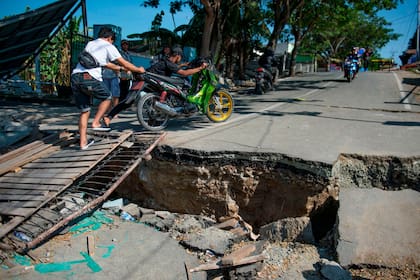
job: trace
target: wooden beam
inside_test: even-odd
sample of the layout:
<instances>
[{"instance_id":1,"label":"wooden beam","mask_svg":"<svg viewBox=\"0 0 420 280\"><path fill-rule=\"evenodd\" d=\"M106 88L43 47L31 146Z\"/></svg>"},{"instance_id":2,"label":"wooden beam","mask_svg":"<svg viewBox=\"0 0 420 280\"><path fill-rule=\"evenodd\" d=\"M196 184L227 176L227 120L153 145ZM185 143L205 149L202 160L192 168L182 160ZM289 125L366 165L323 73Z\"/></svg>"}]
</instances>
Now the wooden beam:
<instances>
[{"instance_id":1,"label":"wooden beam","mask_svg":"<svg viewBox=\"0 0 420 280\"><path fill-rule=\"evenodd\" d=\"M263 260L266 258L265 254L261 254L257 255L246 257L236 262L236 264L230 265L222 265L220 260L211 263L205 264L200 265L194 268L190 269L190 272L195 272L209 270L213 270L231 267L249 264L258 262Z\"/></svg>"},{"instance_id":2,"label":"wooden beam","mask_svg":"<svg viewBox=\"0 0 420 280\"><path fill-rule=\"evenodd\" d=\"M225 266L228 265L233 266L231 265L236 265L244 258L248 256L253 252L256 250L256 246L253 244L248 244L223 257L221 260L221 264Z\"/></svg>"}]
</instances>

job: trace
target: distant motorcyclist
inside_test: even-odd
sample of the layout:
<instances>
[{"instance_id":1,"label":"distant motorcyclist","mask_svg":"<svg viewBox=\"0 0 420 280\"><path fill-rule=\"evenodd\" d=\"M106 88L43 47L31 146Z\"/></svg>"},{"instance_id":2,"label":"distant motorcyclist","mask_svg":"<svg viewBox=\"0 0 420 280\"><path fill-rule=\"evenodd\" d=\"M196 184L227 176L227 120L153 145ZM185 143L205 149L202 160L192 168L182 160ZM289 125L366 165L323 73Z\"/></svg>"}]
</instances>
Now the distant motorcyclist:
<instances>
[{"instance_id":1,"label":"distant motorcyclist","mask_svg":"<svg viewBox=\"0 0 420 280\"><path fill-rule=\"evenodd\" d=\"M267 69L270 69L272 65L272 63L274 59L274 52L272 48L271 47L267 47L262 55L258 61L259 66L263 67Z\"/></svg>"},{"instance_id":2,"label":"distant motorcyclist","mask_svg":"<svg viewBox=\"0 0 420 280\"><path fill-rule=\"evenodd\" d=\"M262 67L270 72L271 76L270 78L274 81L275 78L277 73L276 74L276 69L272 69L276 66L275 56L274 58L274 52L271 46L268 46L265 50L262 56L259 58L258 63L260 67Z\"/></svg>"},{"instance_id":3,"label":"distant motorcyclist","mask_svg":"<svg viewBox=\"0 0 420 280\"><path fill-rule=\"evenodd\" d=\"M356 70L355 77L358 74L360 65L360 58L357 52L357 48L355 47L353 47L348 55L346 56L345 61L350 61L356 63Z\"/></svg>"}]
</instances>

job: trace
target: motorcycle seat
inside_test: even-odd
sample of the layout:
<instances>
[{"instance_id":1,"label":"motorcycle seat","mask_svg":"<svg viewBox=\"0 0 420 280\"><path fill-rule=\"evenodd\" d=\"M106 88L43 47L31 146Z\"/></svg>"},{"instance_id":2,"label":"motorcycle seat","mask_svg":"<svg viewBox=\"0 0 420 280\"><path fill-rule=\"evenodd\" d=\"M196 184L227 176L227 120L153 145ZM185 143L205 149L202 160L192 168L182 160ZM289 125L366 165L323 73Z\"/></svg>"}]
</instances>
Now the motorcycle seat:
<instances>
[{"instance_id":1,"label":"motorcycle seat","mask_svg":"<svg viewBox=\"0 0 420 280\"><path fill-rule=\"evenodd\" d=\"M184 84L185 83L183 78L177 77L170 77L153 73L149 72L146 73L148 74L166 82L182 87Z\"/></svg>"}]
</instances>

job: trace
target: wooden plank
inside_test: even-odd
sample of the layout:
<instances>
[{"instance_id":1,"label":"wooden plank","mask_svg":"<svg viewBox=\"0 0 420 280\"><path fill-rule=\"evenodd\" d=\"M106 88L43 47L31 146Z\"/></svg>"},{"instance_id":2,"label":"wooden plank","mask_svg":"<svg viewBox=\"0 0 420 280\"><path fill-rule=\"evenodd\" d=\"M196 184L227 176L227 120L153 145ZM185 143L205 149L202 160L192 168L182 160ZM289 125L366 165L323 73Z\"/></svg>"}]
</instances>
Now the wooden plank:
<instances>
[{"instance_id":1,"label":"wooden plank","mask_svg":"<svg viewBox=\"0 0 420 280\"><path fill-rule=\"evenodd\" d=\"M30 151L17 156L16 157L5 162L0 164L0 174L3 174L7 172L25 164L26 163L30 162L39 157L39 154L46 151L52 151L57 149L59 147L52 147L44 144Z\"/></svg>"},{"instance_id":2,"label":"wooden plank","mask_svg":"<svg viewBox=\"0 0 420 280\"><path fill-rule=\"evenodd\" d=\"M29 214L35 210L35 208L19 208L9 207L7 208L0 208L0 214L3 215L16 216L20 216L24 217Z\"/></svg>"},{"instance_id":3,"label":"wooden plank","mask_svg":"<svg viewBox=\"0 0 420 280\"><path fill-rule=\"evenodd\" d=\"M61 185L39 185L29 184L9 183L2 183L0 188L3 189L17 189L36 190L50 190L57 191L67 186Z\"/></svg>"},{"instance_id":4,"label":"wooden plank","mask_svg":"<svg viewBox=\"0 0 420 280\"><path fill-rule=\"evenodd\" d=\"M88 161L95 161L98 159L98 155L79 155L81 156L77 156L57 157L52 157L42 158L35 161L33 162L42 163L54 163L69 162Z\"/></svg>"},{"instance_id":5,"label":"wooden plank","mask_svg":"<svg viewBox=\"0 0 420 280\"><path fill-rule=\"evenodd\" d=\"M18 176L20 177L1 177L0 179L0 183L13 183L30 184L37 185L35 184L48 185L68 185L70 184L74 181L70 179L64 179L56 178L58 179L52 178L40 178L22 177Z\"/></svg>"},{"instance_id":6,"label":"wooden plank","mask_svg":"<svg viewBox=\"0 0 420 280\"><path fill-rule=\"evenodd\" d=\"M0 195L0 200L6 201L10 200L21 201L42 201L47 199L49 197L37 195Z\"/></svg>"},{"instance_id":7,"label":"wooden plank","mask_svg":"<svg viewBox=\"0 0 420 280\"><path fill-rule=\"evenodd\" d=\"M0 188L0 197L3 195L40 195L44 196L44 195L48 194L49 191L35 190L31 190L13 189L6 189Z\"/></svg>"},{"instance_id":8,"label":"wooden plank","mask_svg":"<svg viewBox=\"0 0 420 280\"><path fill-rule=\"evenodd\" d=\"M65 168L61 169L55 169L47 170L47 172L39 172L39 170L33 169L22 169L21 171L17 172L10 172L2 176L5 178L12 177L21 177L42 178L49 178L70 179L74 179L80 175L80 174L83 169L81 169L81 171Z\"/></svg>"},{"instance_id":9,"label":"wooden plank","mask_svg":"<svg viewBox=\"0 0 420 280\"><path fill-rule=\"evenodd\" d=\"M221 264L224 265L237 265L243 258L248 256L253 252L256 250L256 246L253 244L248 244L223 257L221 260Z\"/></svg>"},{"instance_id":10,"label":"wooden plank","mask_svg":"<svg viewBox=\"0 0 420 280\"><path fill-rule=\"evenodd\" d=\"M73 134L66 132L59 135L57 134L50 140L45 140L44 144L37 145L27 150L23 149L18 152L13 151L5 155L4 160L0 165L0 174L3 174L25 164L34 160L42 156L52 152L61 148L61 145L65 145L67 138Z\"/></svg>"},{"instance_id":11,"label":"wooden plank","mask_svg":"<svg viewBox=\"0 0 420 280\"><path fill-rule=\"evenodd\" d=\"M88 235L87 238L87 251L89 256L94 256L95 240L93 235Z\"/></svg>"},{"instance_id":12,"label":"wooden plank","mask_svg":"<svg viewBox=\"0 0 420 280\"><path fill-rule=\"evenodd\" d=\"M56 140L60 138L60 134L56 133L53 134L46 137L41 140L34 141L24 146L20 147L1 156L0 157L0 163L3 163L10 160L10 159L14 159L15 157L32 150L43 145L51 143ZM71 134L67 135L68 138ZM66 137L66 135L61 135L65 137Z\"/></svg>"},{"instance_id":13,"label":"wooden plank","mask_svg":"<svg viewBox=\"0 0 420 280\"><path fill-rule=\"evenodd\" d=\"M40 205L40 202L38 201L15 201L11 202L0 202L0 209L11 207L18 208L32 208L36 207Z\"/></svg>"},{"instance_id":14,"label":"wooden plank","mask_svg":"<svg viewBox=\"0 0 420 280\"><path fill-rule=\"evenodd\" d=\"M73 168L87 167L87 168L92 166L99 161L85 161L83 162L77 162L57 163L37 163L33 162L29 163L24 166L25 168L42 169L62 168L70 168L75 167Z\"/></svg>"},{"instance_id":15,"label":"wooden plank","mask_svg":"<svg viewBox=\"0 0 420 280\"><path fill-rule=\"evenodd\" d=\"M16 216L6 224L3 224L0 228L0 237L2 237L8 233L21 223L25 219L24 217Z\"/></svg>"},{"instance_id":16,"label":"wooden plank","mask_svg":"<svg viewBox=\"0 0 420 280\"><path fill-rule=\"evenodd\" d=\"M189 270L191 272L195 272L207 270L212 270L224 268L229 267L238 266L258 262L263 260L267 257L263 254L258 254L260 255L251 256L243 258L235 264L233 265L222 265L220 261L216 261L209 263L203 264Z\"/></svg>"},{"instance_id":17,"label":"wooden plank","mask_svg":"<svg viewBox=\"0 0 420 280\"><path fill-rule=\"evenodd\" d=\"M71 157L75 156L74 157L86 156L95 155L101 156L103 154L102 150L104 149L94 150L89 149L85 150L80 150L80 148L74 148L68 147L66 148L61 150L56 152L56 153L50 155L49 157L54 158Z\"/></svg>"},{"instance_id":18,"label":"wooden plank","mask_svg":"<svg viewBox=\"0 0 420 280\"><path fill-rule=\"evenodd\" d=\"M223 222L213 226L213 227L221 229L228 229L237 227L239 222L238 221L237 219L233 218L232 218Z\"/></svg>"},{"instance_id":19,"label":"wooden plank","mask_svg":"<svg viewBox=\"0 0 420 280\"><path fill-rule=\"evenodd\" d=\"M79 173L79 175L85 172L86 172L86 168L82 167L78 167L58 168L46 170L43 170L43 172L40 172L39 169L35 168L31 168L27 166L24 166L22 170L23 171L27 171L34 172L40 174L51 174L51 177L55 176L56 174L63 173L61 174L70 173Z\"/></svg>"}]
</instances>

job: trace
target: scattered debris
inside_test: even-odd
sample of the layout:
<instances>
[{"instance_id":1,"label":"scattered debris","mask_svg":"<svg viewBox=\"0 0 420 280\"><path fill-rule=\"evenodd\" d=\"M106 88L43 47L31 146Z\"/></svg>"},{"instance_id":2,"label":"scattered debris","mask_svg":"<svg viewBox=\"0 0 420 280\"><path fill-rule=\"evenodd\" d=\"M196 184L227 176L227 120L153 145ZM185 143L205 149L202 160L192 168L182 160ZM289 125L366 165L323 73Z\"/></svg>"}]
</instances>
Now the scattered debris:
<instances>
[{"instance_id":1,"label":"scattered debris","mask_svg":"<svg viewBox=\"0 0 420 280\"><path fill-rule=\"evenodd\" d=\"M87 238L87 251L89 256L93 256L94 255L95 241L94 237L92 235L88 235Z\"/></svg>"}]
</instances>

